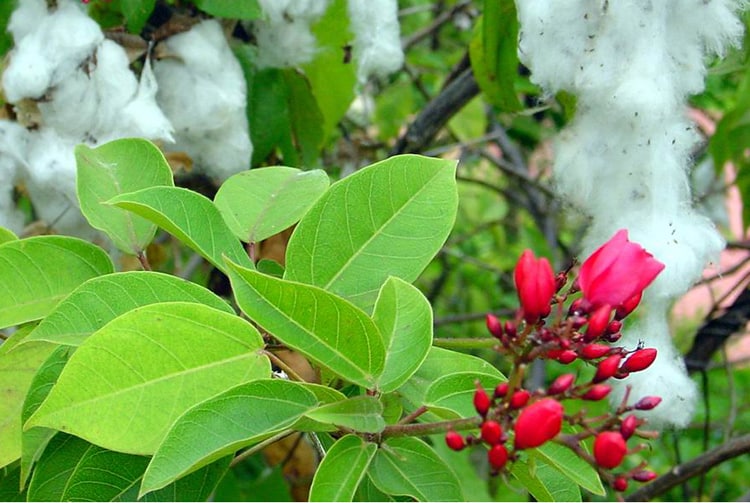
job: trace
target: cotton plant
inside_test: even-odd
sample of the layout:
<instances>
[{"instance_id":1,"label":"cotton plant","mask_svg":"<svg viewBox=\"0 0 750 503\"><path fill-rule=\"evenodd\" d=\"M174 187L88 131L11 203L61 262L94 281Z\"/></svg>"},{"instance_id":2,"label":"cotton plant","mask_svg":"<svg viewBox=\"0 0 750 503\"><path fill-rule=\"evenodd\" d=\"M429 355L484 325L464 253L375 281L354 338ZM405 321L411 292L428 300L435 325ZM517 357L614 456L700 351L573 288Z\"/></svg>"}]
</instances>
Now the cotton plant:
<instances>
[{"instance_id":1,"label":"cotton plant","mask_svg":"<svg viewBox=\"0 0 750 503\"><path fill-rule=\"evenodd\" d=\"M679 354L671 344L667 320L668 307L698 279L705 265L716 260L725 243L711 222L693 207L688 175L690 150L699 138L686 113L686 98L703 90L707 56L719 55L740 41L743 29L737 13L747 5L743 0L681 0L614 2L525 0L516 4L520 23L519 57L532 71L531 79L550 94L565 90L578 98L575 119L557 138L554 170L557 192L592 219L583 243L584 253L591 251L618 229L624 228L666 266L644 297L644 315L628 332L622 343L635 347L642 340L659 350L659 356L649 369L619 382L611 401L618 404L630 386L635 390L647 389L663 397L663 405L647 414L652 426L685 426L692 415L696 398L696 387L687 376Z\"/></svg>"}]
</instances>

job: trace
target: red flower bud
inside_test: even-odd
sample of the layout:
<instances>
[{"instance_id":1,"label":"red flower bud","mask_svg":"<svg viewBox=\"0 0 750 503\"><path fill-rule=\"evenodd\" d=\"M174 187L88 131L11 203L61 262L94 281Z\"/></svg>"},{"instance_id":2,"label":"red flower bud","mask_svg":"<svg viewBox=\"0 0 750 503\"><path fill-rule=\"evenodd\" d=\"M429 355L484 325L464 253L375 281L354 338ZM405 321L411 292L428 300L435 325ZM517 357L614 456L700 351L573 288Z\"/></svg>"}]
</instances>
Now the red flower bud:
<instances>
[{"instance_id":1,"label":"red flower bud","mask_svg":"<svg viewBox=\"0 0 750 503\"><path fill-rule=\"evenodd\" d=\"M451 430L446 433L445 438L446 443L449 448L455 451L461 451L466 445L464 438L458 433L452 430Z\"/></svg>"},{"instance_id":2,"label":"red flower bud","mask_svg":"<svg viewBox=\"0 0 750 503\"><path fill-rule=\"evenodd\" d=\"M566 365L571 363L576 360L578 355L575 351L571 350L564 350L557 356L556 360L561 363Z\"/></svg>"},{"instance_id":3,"label":"red flower bud","mask_svg":"<svg viewBox=\"0 0 750 503\"><path fill-rule=\"evenodd\" d=\"M514 445L516 449L523 449L537 447L552 439L560 433L561 429L564 410L562 405L556 400L551 398L545 398L530 405L523 409L517 418L514 429L515 435Z\"/></svg>"},{"instance_id":4,"label":"red flower bud","mask_svg":"<svg viewBox=\"0 0 750 503\"><path fill-rule=\"evenodd\" d=\"M501 444L497 444L492 446L488 452L488 460L490 465L493 469L498 471L503 469L507 462L508 458L508 454L507 450L505 446Z\"/></svg>"},{"instance_id":5,"label":"red flower bud","mask_svg":"<svg viewBox=\"0 0 750 503\"><path fill-rule=\"evenodd\" d=\"M494 397L496 398L500 398L504 397L507 393L509 388L509 384L506 382L502 382L497 385L494 391Z\"/></svg>"},{"instance_id":6,"label":"red flower bud","mask_svg":"<svg viewBox=\"0 0 750 503\"><path fill-rule=\"evenodd\" d=\"M619 332L622 328L623 324L621 321L617 320L612 320L608 325L606 331L609 334L613 334Z\"/></svg>"},{"instance_id":7,"label":"red flower bud","mask_svg":"<svg viewBox=\"0 0 750 503\"><path fill-rule=\"evenodd\" d=\"M636 429L640 422L636 416L631 414L623 419L620 428L620 432L624 439L628 439L635 433Z\"/></svg>"},{"instance_id":8,"label":"red flower bud","mask_svg":"<svg viewBox=\"0 0 750 503\"><path fill-rule=\"evenodd\" d=\"M594 442L593 449L593 455L598 465L604 468L609 469L617 467L622 461L627 453L627 449L625 441L619 432L606 431L597 435Z\"/></svg>"},{"instance_id":9,"label":"red flower bud","mask_svg":"<svg viewBox=\"0 0 750 503\"><path fill-rule=\"evenodd\" d=\"M613 343L617 342L621 337L623 335L619 332L615 333L609 334L604 334L603 338L606 342Z\"/></svg>"},{"instance_id":10,"label":"red flower bud","mask_svg":"<svg viewBox=\"0 0 750 503\"><path fill-rule=\"evenodd\" d=\"M523 312L523 316L527 323L535 323L539 318L547 316L551 310L550 302L556 290L555 277L550 264L546 258L537 259L531 250L524 250L515 268L514 277L519 299Z\"/></svg>"},{"instance_id":11,"label":"red flower bud","mask_svg":"<svg viewBox=\"0 0 750 503\"><path fill-rule=\"evenodd\" d=\"M555 290L556 292L560 290L564 287L567 282L568 278L568 276L566 272L559 272L555 277Z\"/></svg>"},{"instance_id":12,"label":"red flower bud","mask_svg":"<svg viewBox=\"0 0 750 503\"><path fill-rule=\"evenodd\" d=\"M500 321L497 317L491 314L486 314L486 325L489 332L496 338L501 339L503 335L502 323Z\"/></svg>"},{"instance_id":13,"label":"red flower bud","mask_svg":"<svg viewBox=\"0 0 750 503\"><path fill-rule=\"evenodd\" d=\"M657 355L657 350L654 348L646 348L633 352L623 364L621 370L628 372L634 372L641 371L649 367L654 361Z\"/></svg>"},{"instance_id":14,"label":"red flower bud","mask_svg":"<svg viewBox=\"0 0 750 503\"><path fill-rule=\"evenodd\" d=\"M637 410L650 410L656 407L662 400L662 398L657 396L646 396L638 401L633 407Z\"/></svg>"},{"instance_id":15,"label":"red flower bud","mask_svg":"<svg viewBox=\"0 0 750 503\"><path fill-rule=\"evenodd\" d=\"M516 409L520 408L524 406L528 403L530 396L530 392L524 389L514 392L510 400L510 406L512 409Z\"/></svg>"},{"instance_id":16,"label":"red flower bud","mask_svg":"<svg viewBox=\"0 0 750 503\"><path fill-rule=\"evenodd\" d=\"M612 310L609 304L604 304L599 307L590 314L588 320L588 325L585 336L585 341L590 342L596 340L604 334L609 324Z\"/></svg>"},{"instance_id":17,"label":"red flower bud","mask_svg":"<svg viewBox=\"0 0 750 503\"><path fill-rule=\"evenodd\" d=\"M622 492L626 490L628 485L628 481L625 477L621 476L619 476L614 479L613 484L613 488L617 491Z\"/></svg>"},{"instance_id":18,"label":"red flower bud","mask_svg":"<svg viewBox=\"0 0 750 503\"><path fill-rule=\"evenodd\" d=\"M601 357L609 353L611 349L609 345L597 344L592 343L584 346L581 350L581 356L586 359L596 359Z\"/></svg>"},{"instance_id":19,"label":"red flower bud","mask_svg":"<svg viewBox=\"0 0 750 503\"><path fill-rule=\"evenodd\" d=\"M633 473L632 478L639 482L648 482L652 480L657 477L657 473L647 470L640 470Z\"/></svg>"},{"instance_id":20,"label":"red flower bud","mask_svg":"<svg viewBox=\"0 0 750 503\"><path fill-rule=\"evenodd\" d=\"M549 395L561 394L568 390L573 384L575 380L575 374L564 374L557 377L549 387L547 391Z\"/></svg>"},{"instance_id":21,"label":"red flower bud","mask_svg":"<svg viewBox=\"0 0 750 503\"><path fill-rule=\"evenodd\" d=\"M477 384L477 388L474 395L473 402L474 406L476 410L480 415L485 417L491 406L491 400L489 396L486 391Z\"/></svg>"},{"instance_id":22,"label":"red flower bud","mask_svg":"<svg viewBox=\"0 0 750 503\"><path fill-rule=\"evenodd\" d=\"M592 401L598 401L606 397L610 393L612 388L610 386L602 384L596 384L589 389L582 397L582 399Z\"/></svg>"},{"instance_id":23,"label":"red flower bud","mask_svg":"<svg viewBox=\"0 0 750 503\"><path fill-rule=\"evenodd\" d=\"M573 301L570 306L568 311L568 315L572 316L587 314L591 306L589 302L581 298L580 298Z\"/></svg>"},{"instance_id":24,"label":"red flower bud","mask_svg":"<svg viewBox=\"0 0 750 503\"><path fill-rule=\"evenodd\" d=\"M616 354L609 356L600 362L598 363L597 370L592 382L597 383L601 382L614 376L617 372L622 358L622 354Z\"/></svg>"},{"instance_id":25,"label":"red flower bud","mask_svg":"<svg viewBox=\"0 0 750 503\"><path fill-rule=\"evenodd\" d=\"M487 444L494 445L499 443L502 441L503 431L501 426L497 421L488 420L483 423L481 427L481 437Z\"/></svg>"},{"instance_id":26,"label":"red flower bud","mask_svg":"<svg viewBox=\"0 0 750 503\"><path fill-rule=\"evenodd\" d=\"M511 339L515 338L517 334L517 328L516 324L509 320L504 323L504 330L508 337Z\"/></svg>"},{"instance_id":27,"label":"red flower bud","mask_svg":"<svg viewBox=\"0 0 750 503\"><path fill-rule=\"evenodd\" d=\"M664 264L658 261L638 244L629 241L627 230L621 229L608 241L583 262L579 273L578 282L584 298L590 302L596 307L606 304L613 306L620 306L644 290L664 268Z\"/></svg>"},{"instance_id":28,"label":"red flower bud","mask_svg":"<svg viewBox=\"0 0 750 503\"><path fill-rule=\"evenodd\" d=\"M639 304L641 300L642 296L642 292L639 292L625 301L621 304L617 306L615 316L615 320L622 320L635 310L635 309Z\"/></svg>"}]
</instances>

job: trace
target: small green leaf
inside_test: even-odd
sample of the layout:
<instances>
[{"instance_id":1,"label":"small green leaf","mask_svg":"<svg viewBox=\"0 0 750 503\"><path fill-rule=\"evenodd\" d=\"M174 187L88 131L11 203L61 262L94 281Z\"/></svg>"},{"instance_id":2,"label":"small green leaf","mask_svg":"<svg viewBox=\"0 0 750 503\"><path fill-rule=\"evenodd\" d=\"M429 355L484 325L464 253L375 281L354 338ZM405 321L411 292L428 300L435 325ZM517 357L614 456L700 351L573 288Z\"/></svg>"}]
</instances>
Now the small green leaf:
<instances>
[{"instance_id":1,"label":"small green leaf","mask_svg":"<svg viewBox=\"0 0 750 503\"><path fill-rule=\"evenodd\" d=\"M286 69L283 73L284 79L288 89L288 105L290 124L295 146L300 156L300 162L302 166L310 166L319 163L320 150L325 139L324 123L325 119L319 107L319 102L315 99L308 74L302 74L293 69ZM335 87L334 81L329 81L329 87ZM343 101L340 96L339 104Z\"/></svg>"},{"instance_id":2,"label":"small green leaf","mask_svg":"<svg viewBox=\"0 0 750 503\"><path fill-rule=\"evenodd\" d=\"M440 249L451 230L455 219L458 199L455 178L456 162L403 154L369 166L332 185L301 220L288 243L285 279L318 286L344 297L368 311L373 307L379 289L389 276L396 276L408 282L414 281Z\"/></svg>"},{"instance_id":3,"label":"small green leaf","mask_svg":"<svg viewBox=\"0 0 750 503\"><path fill-rule=\"evenodd\" d=\"M74 149L77 166L77 194L82 212L92 226L106 233L121 251L134 255L144 250L154 237L157 226L147 220L132 213L104 203L116 196L155 186L173 186L172 172L164 156L158 148L149 141L141 139L123 139L110 142L93 149L80 144ZM141 3L130 0L130 4ZM132 5L137 9L144 7Z\"/></svg>"},{"instance_id":4,"label":"small green leaf","mask_svg":"<svg viewBox=\"0 0 750 503\"><path fill-rule=\"evenodd\" d=\"M140 34L147 21L154 9L156 1L154 0L120 0L122 12L126 20L128 31L135 34Z\"/></svg>"},{"instance_id":5,"label":"small green leaf","mask_svg":"<svg viewBox=\"0 0 750 503\"><path fill-rule=\"evenodd\" d=\"M262 11L257 0L194 0L195 5L204 12L212 16L233 19L253 20L261 17Z\"/></svg>"},{"instance_id":6,"label":"small green leaf","mask_svg":"<svg viewBox=\"0 0 750 503\"><path fill-rule=\"evenodd\" d=\"M86 280L113 272L113 265L109 257L101 248L80 239L62 236L38 236L30 238L6 242L0 246L0 328L11 326L43 318L66 296Z\"/></svg>"},{"instance_id":7,"label":"small green leaf","mask_svg":"<svg viewBox=\"0 0 750 503\"><path fill-rule=\"evenodd\" d=\"M379 399L373 396L361 395L321 406L305 413L305 416L319 422L352 429L359 432L370 433L380 433L385 428L385 422L383 418L383 406Z\"/></svg>"},{"instance_id":8,"label":"small green leaf","mask_svg":"<svg viewBox=\"0 0 750 503\"><path fill-rule=\"evenodd\" d=\"M386 347L386 357L384 370L381 376L379 388L382 392L394 391L413 375L426 358L432 343L433 326L432 309L424 295L415 287L395 277L390 277L382 287L374 308L373 319L383 337Z\"/></svg>"},{"instance_id":9,"label":"small green leaf","mask_svg":"<svg viewBox=\"0 0 750 503\"><path fill-rule=\"evenodd\" d=\"M581 494L577 485L558 471L543 462L536 462L532 465L520 460L514 462L511 467L511 475L515 478L526 488L536 501L545 502L567 501L576 502L581 501Z\"/></svg>"},{"instance_id":10,"label":"small green leaf","mask_svg":"<svg viewBox=\"0 0 750 503\"><path fill-rule=\"evenodd\" d=\"M179 301L201 303L233 315L231 307L222 299L203 287L177 277L161 273L146 271L133 271L106 275L94 278L84 283L59 304L32 332L25 341L43 340L67 345L78 346L90 335L118 316L138 307L156 303Z\"/></svg>"},{"instance_id":11,"label":"small green leaf","mask_svg":"<svg viewBox=\"0 0 750 503\"><path fill-rule=\"evenodd\" d=\"M2 244L10 241L14 241L18 239L18 237L10 230L3 227L0 227L0 244Z\"/></svg>"},{"instance_id":12,"label":"small green leaf","mask_svg":"<svg viewBox=\"0 0 750 503\"><path fill-rule=\"evenodd\" d=\"M226 389L270 374L270 362L259 351L265 345L255 327L238 317L200 304L175 302L149 305L134 309L116 318L86 339L73 355L47 398L27 422L25 427L42 426L72 433L105 448L133 454L150 454L154 452L176 418L189 408Z\"/></svg>"},{"instance_id":13,"label":"small green leaf","mask_svg":"<svg viewBox=\"0 0 750 503\"><path fill-rule=\"evenodd\" d=\"M24 333L17 333L0 346L1 349L8 345L15 345L11 349L0 354L0 374L2 378L2 400L0 400L0 453L0 468L4 467L20 458L22 453L22 414L24 401L39 367L45 362L55 349L55 345L40 342L31 344L14 343L14 339L23 337Z\"/></svg>"},{"instance_id":14,"label":"small green leaf","mask_svg":"<svg viewBox=\"0 0 750 503\"><path fill-rule=\"evenodd\" d=\"M153 222L179 239L192 249L200 254L220 270L226 273L222 255L225 255L236 262L252 268L252 264L240 243L226 224L212 201L194 191L177 187L152 187L134 192L120 195L107 202L112 205L129 210Z\"/></svg>"},{"instance_id":15,"label":"small green leaf","mask_svg":"<svg viewBox=\"0 0 750 503\"><path fill-rule=\"evenodd\" d=\"M582 459L569 449L564 446L549 442L538 448L530 451L530 456L543 461L577 484L591 493L602 496L606 495L606 491L596 470L588 463Z\"/></svg>"},{"instance_id":16,"label":"small green leaf","mask_svg":"<svg viewBox=\"0 0 750 503\"><path fill-rule=\"evenodd\" d=\"M368 473L375 486L386 494L411 497L419 501L464 501L459 481L448 465L423 441L413 437L389 438L377 452L370 466Z\"/></svg>"},{"instance_id":17,"label":"small green leaf","mask_svg":"<svg viewBox=\"0 0 750 503\"><path fill-rule=\"evenodd\" d=\"M301 384L278 379L261 379L238 386L193 407L175 421L153 457L146 471L141 488L141 494L161 488L178 478L218 459L291 427L307 411L318 404L316 397Z\"/></svg>"},{"instance_id":18,"label":"small green leaf","mask_svg":"<svg viewBox=\"0 0 750 503\"><path fill-rule=\"evenodd\" d=\"M237 304L250 318L287 345L303 354L318 364L348 381L372 389L383 368L385 353L382 338L373 321L362 311L343 299L313 286L278 279L229 263L229 274Z\"/></svg>"},{"instance_id":19,"label":"small green leaf","mask_svg":"<svg viewBox=\"0 0 750 503\"><path fill-rule=\"evenodd\" d=\"M377 450L376 444L364 441L361 437L353 435L346 435L336 441L334 445L329 449L318 468L315 474L310 491L309 501L353 501L353 497L369 466Z\"/></svg>"},{"instance_id":20,"label":"small green leaf","mask_svg":"<svg viewBox=\"0 0 750 503\"><path fill-rule=\"evenodd\" d=\"M492 392L500 380L495 374L483 374L476 372L459 372L445 375L437 379L428 387L425 398L425 405L429 408L437 408L451 411L459 417L467 417L476 416L476 412L473 406L473 396L476 390L476 382L479 381L482 387Z\"/></svg>"},{"instance_id":21,"label":"small green leaf","mask_svg":"<svg viewBox=\"0 0 750 503\"><path fill-rule=\"evenodd\" d=\"M32 415L47 396L50 390L57 380L73 351L70 347L58 347L40 367L33 379L23 405L22 416L22 424ZM33 428L22 433L21 478L21 486L24 487L32 468L43 452L47 444L57 432L46 428Z\"/></svg>"},{"instance_id":22,"label":"small green leaf","mask_svg":"<svg viewBox=\"0 0 750 503\"><path fill-rule=\"evenodd\" d=\"M329 177L323 170L304 171L287 167L267 167L241 172L227 179L218 190L214 202L229 227L240 240L247 242L259 242L289 227L298 221L329 186Z\"/></svg>"}]
</instances>

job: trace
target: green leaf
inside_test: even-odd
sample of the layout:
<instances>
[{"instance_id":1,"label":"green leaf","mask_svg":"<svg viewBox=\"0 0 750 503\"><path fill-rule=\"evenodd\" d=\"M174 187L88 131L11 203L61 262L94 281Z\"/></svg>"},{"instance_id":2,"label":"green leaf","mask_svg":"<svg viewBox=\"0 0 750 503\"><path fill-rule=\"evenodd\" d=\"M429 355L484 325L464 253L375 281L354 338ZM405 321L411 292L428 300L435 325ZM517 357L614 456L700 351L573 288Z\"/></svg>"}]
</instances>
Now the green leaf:
<instances>
[{"instance_id":1,"label":"green leaf","mask_svg":"<svg viewBox=\"0 0 750 503\"><path fill-rule=\"evenodd\" d=\"M154 9L155 5L155 0L120 0L122 12L126 20L128 31L135 34L140 34L147 21Z\"/></svg>"},{"instance_id":2,"label":"green leaf","mask_svg":"<svg viewBox=\"0 0 750 503\"><path fill-rule=\"evenodd\" d=\"M379 390L383 392L393 391L399 387L413 375L426 358L432 343L433 327L432 309L424 295L415 287L395 277L390 277L382 287L374 308L373 319L383 338L386 348L386 357L384 370L380 378Z\"/></svg>"},{"instance_id":3,"label":"green leaf","mask_svg":"<svg viewBox=\"0 0 750 503\"><path fill-rule=\"evenodd\" d=\"M113 272L113 265L109 257L101 248L80 239L62 236L37 236L31 238L6 242L0 246L0 328L11 326L42 318L51 312L57 303L86 280Z\"/></svg>"},{"instance_id":4,"label":"green leaf","mask_svg":"<svg viewBox=\"0 0 750 503\"><path fill-rule=\"evenodd\" d=\"M383 418L383 406L379 399L373 396L361 395L318 407L305 413L305 416L316 421L350 429L360 432L369 433L381 433L385 427L385 422Z\"/></svg>"},{"instance_id":5,"label":"green leaf","mask_svg":"<svg viewBox=\"0 0 750 503\"><path fill-rule=\"evenodd\" d=\"M0 376L2 376L2 400L0 400L0 452L0 469L20 458L22 451L22 414L24 401L38 369L55 349L54 345L47 343L21 344L15 344L14 339L22 337L24 333L17 333L0 346L2 348L10 344L14 344L13 348L0 354Z\"/></svg>"},{"instance_id":6,"label":"green leaf","mask_svg":"<svg viewBox=\"0 0 750 503\"><path fill-rule=\"evenodd\" d=\"M238 173L226 180L219 189L214 199L214 203L219 210L225 221L236 237L246 242L259 242L286 229L298 221L308 210L313 203L325 192L329 185L328 175L323 170L304 171L287 167L268 167L250 170Z\"/></svg>"},{"instance_id":7,"label":"green leaf","mask_svg":"<svg viewBox=\"0 0 750 503\"><path fill-rule=\"evenodd\" d=\"M91 279L79 287L58 305L36 328L25 341L44 340L69 345L78 346L90 335L118 316L138 307L157 303L179 301L200 303L233 315L233 310L225 301L208 290L196 284L167 274L145 271L133 271L122 273L116 273Z\"/></svg>"},{"instance_id":8,"label":"green leaf","mask_svg":"<svg viewBox=\"0 0 750 503\"><path fill-rule=\"evenodd\" d=\"M606 495L606 491L603 486L597 472L592 466L582 459L569 449L564 446L549 442L538 448L530 451L530 456L543 461L589 492L595 494L602 496Z\"/></svg>"},{"instance_id":9,"label":"green leaf","mask_svg":"<svg viewBox=\"0 0 750 503\"><path fill-rule=\"evenodd\" d=\"M352 501L357 488L365 475L367 469L377 450L376 444L367 442L355 435L344 435L328 451L319 466L315 474L310 491L309 501Z\"/></svg>"},{"instance_id":10,"label":"green leaf","mask_svg":"<svg viewBox=\"0 0 750 503\"><path fill-rule=\"evenodd\" d=\"M71 358L47 398L26 424L26 428L42 426L72 433L105 448L133 454L150 454L154 452L176 418L189 408L233 386L270 375L269 360L259 352L265 343L254 327L240 318L200 304L175 302L149 305L132 310L116 318L86 339Z\"/></svg>"},{"instance_id":11,"label":"green leaf","mask_svg":"<svg viewBox=\"0 0 750 503\"><path fill-rule=\"evenodd\" d=\"M110 142L93 149L80 144L74 149L77 166L77 194L82 212L92 226L106 233L121 251L134 255L141 253L152 240L156 231L156 226L147 220L124 210L104 203L116 196L154 186L173 186L172 172L164 156L158 148L149 141L141 139L123 139ZM128 5L136 10L146 8L140 0L127 0L123 5L124 11ZM152 10L154 1L150 0Z\"/></svg>"},{"instance_id":12,"label":"green leaf","mask_svg":"<svg viewBox=\"0 0 750 503\"><path fill-rule=\"evenodd\" d=\"M484 13L475 26L469 50L472 69L479 86L489 102L505 111L516 111L523 108L516 94L514 85L518 66L517 46L518 36L518 23L514 0L485 0L484 5Z\"/></svg>"},{"instance_id":13,"label":"green leaf","mask_svg":"<svg viewBox=\"0 0 750 503\"><path fill-rule=\"evenodd\" d=\"M174 187L152 187L135 192L121 195L111 199L108 203L133 212L153 222L179 239L193 250L200 254L220 270L226 273L222 255L226 255L235 262L252 267L252 263L240 244L224 221L213 202L200 194L184 188Z\"/></svg>"},{"instance_id":14,"label":"green leaf","mask_svg":"<svg viewBox=\"0 0 750 503\"><path fill-rule=\"evenodd\" d=\"M22 424L32 415L47 396L50 390L57 380L73 351L70 347L58 347L40 367L33 379L24 402L21 416ZM34 464L38 460L48 443L57 432L47 428L33 428L22 433L21 476L21 487L25 486Z\"/></svg>"},{"instance_id":15,"label":"green leaf","mask_svg":"<svg viewBox=\"0 0 750 503\"><path fill-rule=\"evenodd\" d=\"M385 355L382 338L373 321L362 311L350 303L317 287L278 279L229 263L229 275L237 304L249 317L288 346L300 352L318 364L348 381L372 389L383 368Z\"/></svg>"},{"instance_id":16,"label":"green leaf","mask_svg":"<svg viewBox=\"0 0 750 503\"><path fill-rule=\"evenodd\" d=\"M187 502L204 501L209 501L217 486L222 481L228 470L233 457L227 456L208 465L186 476L159 490L146 494L139 501L183 501Z\"/></svg>"},{"instance_id":17,"label":"green leaf","mask_svg":"<svg viewBox=\"0 0 750 503\"><path fill-rule=\"evenodd\" d=\"M14 241L18 239L18 237L10 230L3 227L0 227L0 244L3 244L10 241Z\"/></svg>"},{"instance_id":18,"label":"green leaf","mask_svg":"<svg viewBox=\"0 0 750 503\"><path fill-rule=\"evenodd\" d=\"M318 401L314 394L298 383L277 379L260 379L234 388L201 403L186 412L175 421L153 457L146 471L141 488L141 494L163 487L178 478L218 459L291 427L307 411L317 405Z\"/></svg>"},{"instance_id":19,"label":"green leaf","mask_svg":"<svg viewBox=\"0 0 750 503\"><path fill-rule=\"evenodd\" d=\"M0 501L8 502L21 501L27 501L26 494L21 488L20 483L20 467L16 465L12 468L6 468L0 469Z\"/></svg>"},{"instance_id":20,"label":"green leaf","mask_svg":"<svg viewBox=\"0 0 750 503\"><path fill-rule=\"evenodd\" d=\"M368 311L372 307L379 289L389 276L396 276L408 282L415 280L442 246L454 223L458 202L455 178L455 162L403 154L369 166L333 184L302 219L293 234L287 247L286 279L316 285L346 298Z\"/></svg>"},{"instance_id":21,"label":"green leaf","mask_svg":"<svg viewBox=\"0 0 750 503\"><path fill-rule=\"evenodd\" d=\"M576 502L581 501L581 494L578 486L553 468L542 462L538 462L534 463L533 471L527 462L519 460L514 462L511 467L511 475L515 478L526 488L536 501L547 501L551 502L560 501L567 501Z\"/></svg>"},{"instance_id":22,"label":"green leaf","mask_svg":"<svg viewBox=\"0 0 750 503\"><path fill-rule=\"evenodd\" d=\"M303 66L303 71L309 82L322 117L323 138L329 138L344 115L355 96L356 74L355 65L345 59L345 48L353 38L349 28L349 19L346 0L333 0L325 13L311 28L317 40L316 56L311 62Z\"/></svg>"},{"instance_id":23,"label":"green leaf","mask_svg":"<svg viewBox=\"0 0 750 503\"><path fill-rule=\"evenodd\" d=\"M324 123L325 119L314 96L308 78L293 69L286 69L283 74L288 90L288 105L290 124L295 146L301 158L301 165L310 166L319 161L320 150L325 139ZM334 83L330 80L329 87Z\"/></svg>"},{"instance_id":24,"label":"green leaf","mask_svg":"<svg viewBox=\"0 0 750 503\"><path fill-rule=\"evenodd\" d=\"M370 466L368 473L375 486L381 491L387 494L412 497L419 501L464 501L459 482L455 474L445 462L423 441L413 437L389 438L377 452Z\"/></svg>"},{"instance_id":25,"label":"green leaf","mask_svg":"<svg viewBox=\"0 0 750 503\"><path fill-rule=\"evenodd\" d=\"M483 374L476 372L459 372L445 375L437 379L428 387L425 398L425 405L430 409L439 409L451 411L459 417L469 417L476 416L476 412L473 406L473 396L476 390L476 381L480 382L481 386L491 394L500 380L506 380L491 374Z\"/></svg>"},{"instance_id":26,"label":"green leaf","mask_svg":"<svg viewBox=\"0 0 750 503\"><path fill-rule=\"evenodd\" d=\"M212 16L233 19L253 20L261 17L262 11L257 0L194 0L195 5L204 12Z\"/></svg>"}]
</instances>

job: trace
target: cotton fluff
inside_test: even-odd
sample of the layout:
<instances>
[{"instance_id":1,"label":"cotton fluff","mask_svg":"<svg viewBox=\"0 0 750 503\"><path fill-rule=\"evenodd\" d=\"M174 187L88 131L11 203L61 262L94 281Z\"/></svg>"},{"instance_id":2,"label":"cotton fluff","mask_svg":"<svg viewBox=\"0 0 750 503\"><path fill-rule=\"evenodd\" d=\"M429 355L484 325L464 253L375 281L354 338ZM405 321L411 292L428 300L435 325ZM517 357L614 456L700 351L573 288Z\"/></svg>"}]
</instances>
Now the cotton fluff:
<instances>
[{"instance_id":1,"label":"cotton fluff","mask_svg":"<svg viewBox=\"0 0 750 503\"><path fill-rule=\"evenodd\" d=\"M19 165L23 162L28 143L28 133L24 128L15 123L5 120L0 120L0 177L5 183L0 189L0 226L11 230L16 233L20 233L23 229L24 223L23 213L17 209L13 199L14 185L17 179Z\"/></svg>"},{"instance_id":2,"label":"cotton fluff","mask_svg":"<svg viewBox=\"0 0 750 503\"><path fill-rule=\"evenodd\" d=\"M363 83L372 75L383 77L400 69L404 61L404 55L400 38L400 28L398 20L398 6L396 0L348 0L348 9L352 30L356 36L353 45L353 55L358 68L357 72L359 82Z\"/></svg>"},{"instance_id":3,"label":"cotton fluff","mask_svg":"<svg viewBox=\"0 0 750 503\"><path fill-rule=\"evenodd\" d=\"M215 20L207 20L196 25L188 31L169 38L166 42L167 51L171 56L155 62L153 68L159 88L156 99L174 127L176 143L165 147L169 150L186 152L193 159L197 170L219 181L249 167L252 151L245 108L247 91L243 73L229 46L219 23Z\"/></svg>"},{"instance_id":4,"label":"cotton fluff","mask_svg":"<svg viewBox=\"0 0 750 503\"><path fill-rule=\"evenodd\" d=\"M21 0L8 26L16 43L2 80L3 90L9 102L14 103L24 99L36 100L41 117L40 130L28 132L25 152L20 157L16 174L18 180L26 185L37 215L58 232L90 238L96 235L78 209L75 187L75 162L73 151L76 144L83 143L93 146L109 140L130 136L171 141L171 125L156 103L156 83L147 62L139 82L129 67L129 61L123 48L111 41L105 39L99 27L74 0L58 0L58 9L48 12L44 0ZM0 152L8 150L11 139L0 137Z\"/></svg>"},{"instance_id":5,"label":"cotton fluff","mask_svg":"<svg viewBox=\"0 0 750 503\"><path fill-rule=\"evenodd\" d=\"M310 62L317 52L317 41L311 30L311 25L325 13L330 0L259 0L265 18L255 22L253 28L258 48L257 65L262 68L270 67L275 68L295 67Z\"/></svg>"},{"instance_id":6,"label":"cotton fluff","mask_svg":"<svg viewBox=\"0 0 750 503\"><path fill-rule=\"evenodd\" d=\"M668 334L667 307L696 281L707 263L716 259L724 243L711 222L693 207L688 175L689 153L698 138L684 111L687 95L703 90L706 55L721 54L729 46L739 42L743 27L736 14L747 3L739 0L645 0L611 1L573 0L566 2L527 0L516 2L520 22L519 57L532 71L531 78L549 93L565 90L578 96L575 120L561 133L556 143L555 178L557 192L592 219L583 243L584 257L622 228L630 229L630 236L667 266L647 292L643 302L646 314L636 325L627 327L624 343L634 347L639 339L659 351L654 367L613 384L621 389L613 395L613 403L618 403L627 385L633 386L633 398L653 394L661 396L664 403L646 415L658 427L686 425L691 417L696 394L694 384L687 376Z\"/></svg>"}]
</instances>

